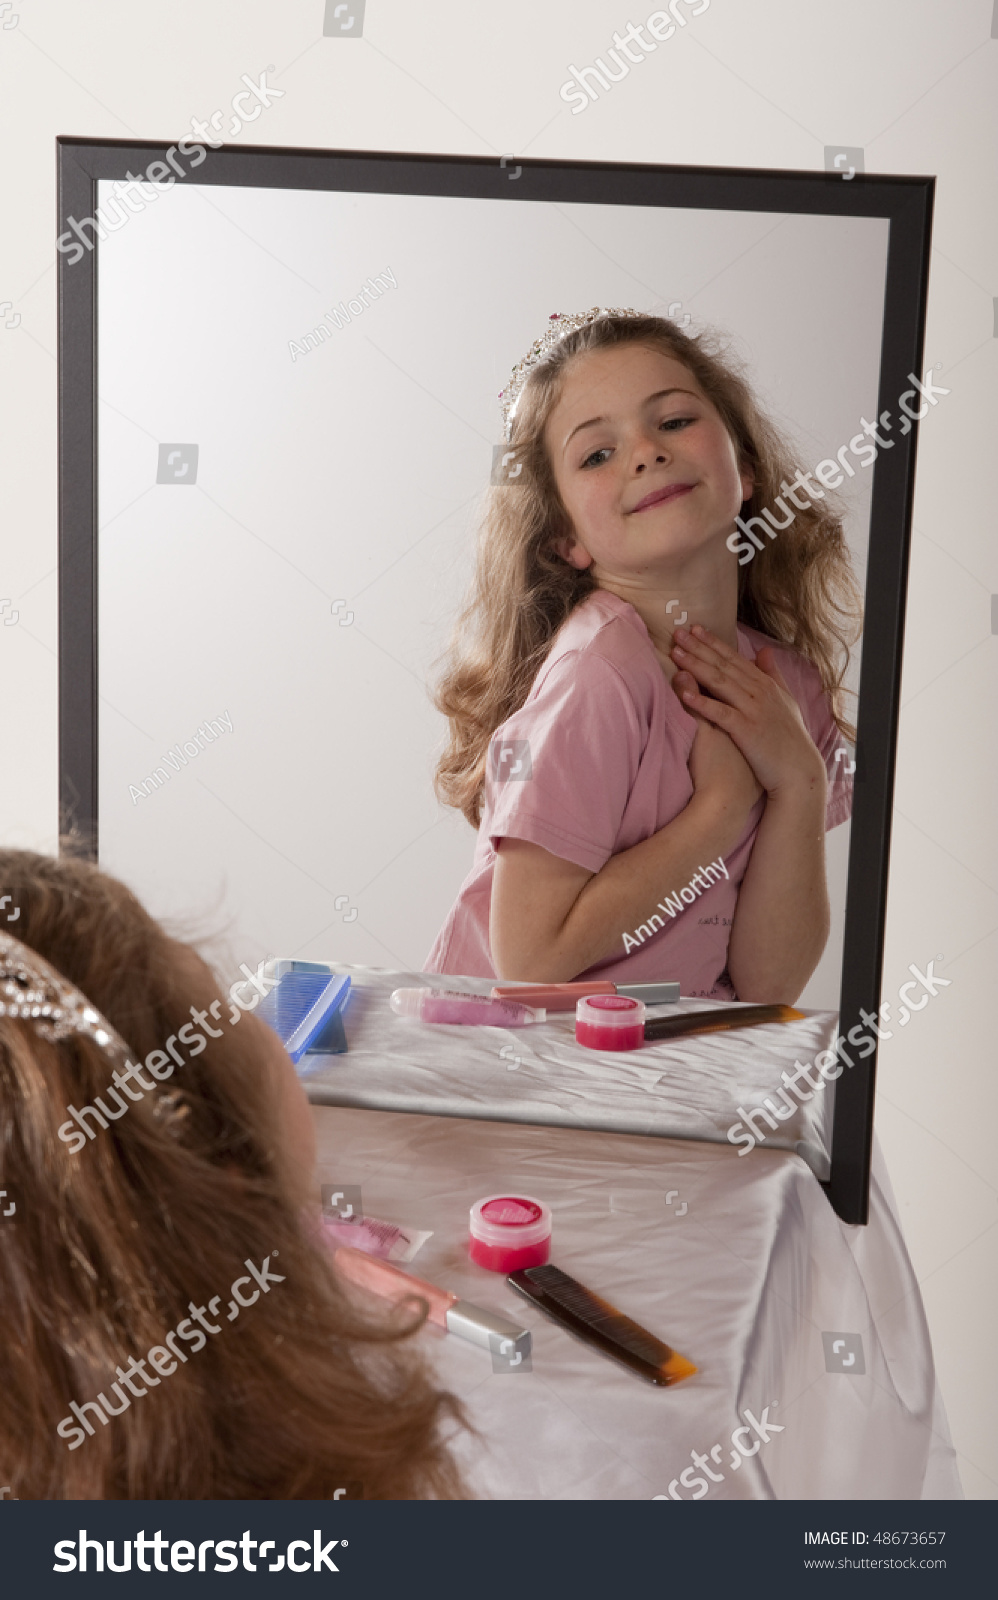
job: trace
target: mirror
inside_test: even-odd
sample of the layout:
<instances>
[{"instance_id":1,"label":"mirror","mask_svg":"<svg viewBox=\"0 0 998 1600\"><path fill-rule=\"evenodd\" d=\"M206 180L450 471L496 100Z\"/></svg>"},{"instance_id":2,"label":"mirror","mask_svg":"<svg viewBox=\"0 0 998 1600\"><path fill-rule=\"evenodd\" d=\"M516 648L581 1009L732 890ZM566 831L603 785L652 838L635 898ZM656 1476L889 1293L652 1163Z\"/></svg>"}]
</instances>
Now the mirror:
<instances>
[{"instance_id":1,"label":"mirror","mask_svg":"<svg viewBox=\"0 0 998 1600\"><path fill-rule=\"evenodd\" d=\"M517 205L444 197L216 188L209 192L177 185L102 243L98 289L100 420L100 862L135 886L157 915L221 905L239 949L419 970L472 862L473 829L434 800L431 777L445 727L427 694L472 571L476 513L502 432L496 393L553 311L622 304L723 330L747 362L761 400L813 464L832 455L876 412L887 238L883 220L599 206ZM838 1006L850 823L827 835L832 935L800 1005ZM863 581L869 532L871 474L861 469L841 486L856 574ZM846 683L858 689L858 649Z\"/></svg>"},{"instance_id":2,"label":"mirror","mask_svg":"<svg viewBox=\"0 0 998 1600\"><path fill-rule=\"evenodd\" d=\"M476 833L433 797L432 778L446 728L429 695L471 574L478 514L503 434L497 394L552 312L625 305L723 334L764 409L811 468L846 447L882 409L891 230L888 179L847 186L833 179L767 174L766 202L748 176L696 174L698 202L662 169L550 168L523 171L524 187L493 163L244 151L212 152L197 175L141 187L142 207L115 207L116 175L136 153L95 143L72 155L92 176L100 238L94 253L60 267L89 329L83 276L97 272L92 348L77 327L64 326L67 373L96 360L97 639L84 646L86 584L67 599L63 649L97 660L96 708L67 724L90 690L64 683L64 790L99 826L99 862L132 885L155 915L223 922L237 963L271 955L419 971L471 865ZM852 826L848 821L826 835L832 934L799 1005L835 1011L840 1005ZM875 474L854 450L854 473L838 487L856 579L866 586ZM86 539L82 483L66 484L64 558ZM897 632L887 627L877 648L888 672L872 692L896 703ZM871 612L845 682L857 694ZM899 506L885 539L898 562L905 532Z\"/></svg>"}]
</instances>

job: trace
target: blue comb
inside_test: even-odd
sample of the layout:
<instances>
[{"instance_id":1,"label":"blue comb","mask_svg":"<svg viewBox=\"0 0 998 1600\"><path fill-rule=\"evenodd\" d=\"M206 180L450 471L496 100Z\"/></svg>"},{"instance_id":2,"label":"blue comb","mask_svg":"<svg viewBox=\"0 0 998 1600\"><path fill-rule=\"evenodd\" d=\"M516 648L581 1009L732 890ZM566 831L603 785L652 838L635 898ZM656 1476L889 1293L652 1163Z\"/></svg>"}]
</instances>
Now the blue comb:
<instances>
[{"instance_id":1,"label":"blue comb","mask_svg":"<svg viewBox=\"0 0 998 1600\"><path fill-rule=\"evenodd\" d=\"M347 1049L340 1013L350 990L350 977L331 974L328 969L312 963L278 962L275 969L279 977L278 985L260 1003L255 1013L275 1031L295 1065L307 1053L339 1053Z\"/></svg>"}]
</instances>

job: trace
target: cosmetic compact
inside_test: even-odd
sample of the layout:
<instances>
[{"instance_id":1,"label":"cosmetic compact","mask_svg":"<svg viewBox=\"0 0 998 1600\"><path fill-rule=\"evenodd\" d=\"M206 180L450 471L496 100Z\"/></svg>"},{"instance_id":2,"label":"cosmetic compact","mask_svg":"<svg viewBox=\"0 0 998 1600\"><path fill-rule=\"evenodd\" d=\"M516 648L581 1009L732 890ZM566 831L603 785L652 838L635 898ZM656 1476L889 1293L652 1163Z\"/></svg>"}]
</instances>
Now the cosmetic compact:
<instances>
[{"instance_id":1,"label":"cosmetic compact","mask_svg":"<svg viewBox=\"0 0 998 1600\"><path fill-rule=\"evenodd\" d=\"M551 1209L541 1201L526 1196L492 1195L480 1200L471 1207L469 1252L472 1260L488 1270L507 1273L546 1263L549 1259L552 1229Z\"/></svg>"},{"instance_id":2,"label":"cosmetic compact","mask_svg":"<svg viewBox=\"0 0 998 1600\"><path fill-rule=\"evenodd\" d=\"M592 1049L607 1051L633 1050L644 1043L645 1006L643 1001L617 994L613 995L590 995L579 1000L576 1009L576 1041Z\"/></svg>"}]
</instances>

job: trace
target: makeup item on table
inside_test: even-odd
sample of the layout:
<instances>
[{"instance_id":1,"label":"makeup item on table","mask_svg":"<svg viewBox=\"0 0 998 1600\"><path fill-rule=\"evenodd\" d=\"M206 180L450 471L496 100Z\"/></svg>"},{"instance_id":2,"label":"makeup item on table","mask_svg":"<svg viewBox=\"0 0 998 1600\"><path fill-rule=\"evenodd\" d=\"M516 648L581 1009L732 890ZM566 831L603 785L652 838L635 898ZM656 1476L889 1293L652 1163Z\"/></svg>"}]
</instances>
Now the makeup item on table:
<instances>
[{"instance_id":1,"label":"makeup item on table","mask_svg":"<svg viewBox=\"0 0 998 1600\"><path fill-rule=\"evenodd\" d=\"M254 1013L277 1033L293 1062L297 1065L305 1054L343 1053L347 1047L340 1014L349 994L351 981L349 975L336 975L320 964L280 960L269 964L269 975L278 977L278 983L260 1002Z\"/></svg>"},{"instance_id":2,"label":"makeup item on table","mask_svg":"<svg viewBox=\"0 0 998 1600\"><path fill-rule=\"evenodd\" d=\"M531 1335L529 1330L496 1312L483 1308L400 1270L390 1263L342 1245L333 1256L334 1265L345 1279L395 1303L415 1295L428 1301L430 1322L468 1341L495 1351L509 1340L513 1349L501 1351L506 1355L530 1353Z\"/></svg>"},{"instance_id":3,"label":"makeup item on table","mask_svg":"<svg viewBox=\"0 0 998 1600\"><path fill-rule=\"evenodd\" d=\"M548 1264L522 1270L509 1275L507 1282L556 1322L606 1355L657 1385L666 1386L680 1381L698 1370L691 1362L556 1266Z\"/></svg>"},{"instance_id":4,"label":"makeup item on table","mask_svg":"<svg viewBox=\"0 0 998 1600\"><path fill-rule=\"evenodd\" d=\"M694 1012L646 1020L643 1003L623 996L591 996L579 1001L576 1010L576 1041L590 1048L605 1051L627 1051L639 1048L644 1044L714 1032L803 1019L805 1014L785 1005L742 1006Z\"/></svg>"},{"instance_id":5,"label":"makeup item on table","mask_svg":"<svg viewBox=\"0 0 998 1600\"><path fill-rule=\"evenodd\" d=\"M573 1010L579 998L594 995L621 995L639 999L647 1005L676 1002L680 997L680 986L678 982L668 981L653 983L615 984L607 980L596 980L589 982L575 982L552 985L521 984L517 985L496 985L490 990L493 998L517 1001L533 1006L540 1005L552 1012Z\"/></svg>"},{"instance_id":6,"label":"makeup item on table","mask_svg":"<svg viewBox=\"0 0 998 1600\"><path fill-rule=\"evenodd\" d=\"M575 1033L576 1041L592 1049L607 1051L628 1051L640 1047L645 1037L645 1006L642 1001L622 995L596 995L582 998L577 1002Z\"/></svg>"},{"instance_id":7,"label":"makeup item on table","mask_svg":"<svg viewBox=\"0 0 998 1600\"><path fill-rule=\"evenodd\" d=\"M551 1209L542 1202L531 1197L499 1194L485 1197L471 1206L469 1253L473 1262L489 1270L506 1273L547 1262L550 1254L552 1227Z\"/></svg>"},{"instance_id":8,"label":"makeup item on table","mask_svg":"<svg viewBox=\"0 0 998 1600\"><path fill-rule=\"evenodd\" d=\"M383 1260L406 1262L411 1261L425 1242L432 1237L432 1231L411 1230L371 1216L353 1216L345 1218L337 1214L323 1213L322 1221L330 1242L356 1249Z\"/></svg>"},{"instance_id":9,"label":"makeup item on table","mask_svg":"<svg viewBox=\"0 0 998 1600\"><path fill-rule=\"evenodd\" d=\"M511 1001L472 994L428 988L397 989L390 997L391 1008L396 1015L415 1018L428 1023L479 1024L506 1027L521 1027L545 1021L546 1011Z\"/></svg>"},{"instance_id":10,"label":"makeup item on table","mask_svg":"<svg viewBox=\"0 0 998 1600\"><path fill-rule=\"evenodd\" d=\"M644 1040L648 1042L716 1031L724 1031L772 1023L781 1023L804 1019L805 1014L789 1006L775 1005L738 1006L730 1009L697 1011L666 1018L656 1018L644 1025Z\"/></svg>"},{"instance_id":11,"label":"makeup item on table","mask_svg":"<svg viewBox=\"0 0 998 1600\"><path fill-rule=\"evenodd\" d=\"M322 1056L347 1052L348 1046L343 1023L343 1011L349 998L350 982L344 987L339 1004L305 1047L304 1057ZM265 964L265 974L268 978L280 980L290 973L316 973L333 975L329 964L312 962L289 958L274 958ZM305 1064L299 1066L299 1074L303 1075L319 1063L303 1060Z\"/></svg>"}]
</instances>

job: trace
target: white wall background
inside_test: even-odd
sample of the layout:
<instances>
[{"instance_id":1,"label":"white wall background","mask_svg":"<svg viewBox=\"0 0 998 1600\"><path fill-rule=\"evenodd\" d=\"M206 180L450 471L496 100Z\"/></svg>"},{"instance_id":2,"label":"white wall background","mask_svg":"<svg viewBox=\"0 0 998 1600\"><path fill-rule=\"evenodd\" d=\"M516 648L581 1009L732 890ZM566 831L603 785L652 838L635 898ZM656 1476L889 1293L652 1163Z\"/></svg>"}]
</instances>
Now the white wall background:
<instances>
[{"instance_id":1,"label":"white wall background","mask_svg":"<svg viewBox=\"0 0 998 1600\"><path fill-rule=\"evenodd\" d=\"M578 116L558 96L570 65L587 66L611 44L613 31L645 16L606 0L479 8L454 0L369 0L362 36L324 37L324 0L277 8L259 1L173 0L168 4L18 0L0 19L0 122L5 152L0 314L2 458L6 508L0 543L0 785L0 835L7 843L54 849L56 830L56 354L54 138L58 135L175 140L220 109L263 69L283 94L237 141L303 147L403 150L822 170L826 146L861 147L867 172L938 175L926 355L949 392L926 421L920 439L883 994L892 1000L911 965L934 960L951 985L881 1047L877 1121L927 1308L965 1486L971 1496L993 1499L998 1491L998 1409L995 1405L996 1091L994 1029L985 1019L994 984L998 897L995 838L995 646L991 606L998 584L993 487L998 216L993 205L998 151L998 40L991 0L846 0L834 7L789 0L716 0ZM695 312L708 284L669 286ZM205 264L188 263L192 288Z\"/></svg>"}]
</instances>

